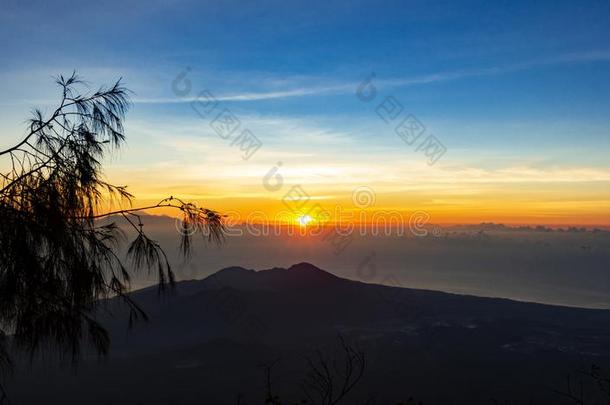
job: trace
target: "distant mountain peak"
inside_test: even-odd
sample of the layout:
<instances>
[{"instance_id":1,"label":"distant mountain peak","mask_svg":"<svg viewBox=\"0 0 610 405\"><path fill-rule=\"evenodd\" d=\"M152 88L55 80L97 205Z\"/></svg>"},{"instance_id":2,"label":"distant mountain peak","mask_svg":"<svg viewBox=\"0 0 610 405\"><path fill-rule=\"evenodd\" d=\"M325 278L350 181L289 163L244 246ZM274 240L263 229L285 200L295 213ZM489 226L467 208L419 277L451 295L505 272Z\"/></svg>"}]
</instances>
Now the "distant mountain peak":
<instances>
[{"instance_id":1,"label":"distant mountain peak","mask_svg":"<svg viewBox=\"0 0 610 405\"><path fill-rule=\"evenodd\" d=\"M346 281L331 273L321 269L310 263L302 262L293 265L288 268L275 268L267 270L263 270L256 272L259 279L269 285L278 285L278 283L285 287L295 287L299 288L308 287L321 287L333 284L340 281Z\"/></svg>"},{"instance_id":2,"label":"distant mountain peak","mask_svg":"<svg viewBox=\"0 0 610 405\"><path fill-rule=\"evenodd\" d=\"M287 270L297 270L295 271L304 270L311 270L324 271L322 270L316 266L308 262L300 262L289 267Z\"/></svg>"},{"instance_id":3,"label":"distant mountain peak","mask_svg":"<svg viewBox=\"0 0 610 405\"><path fill-rule=\"evenodd\" d=\"M215 275L224 274L233 274L246 273L250 273L254 272L254 270L245 268L240 266L232 266L224 268L223 268L214 273Z\"/></svg>"},{"instance_id":4,"label":"distant mountain peak","mask_svg":"<svg viewBox=\"0 0 610 405\"><path fill-rule=\"evenodd\" d=\"M342 279L307 262L303 262L293 265L288 268L276 267L269 269L256 271L237 266L224 268L204 279L203 282L209 287L215 288L224 287L247 290L281 290L287 288L296 288L321 287L334 284Z\"/></svg>"},{"instance_id":5,"label":"distant mountain peak","mask_svg":"<svg viewBox=\"0 0 610 405\"><path fill-rule=\"evenodd\" d=\"M302 262L293 265L288 268L283 270L291 272L305 272L314 273L334 278L340 278L327 271L323 270L316 266L308 262Z\"/></svg>"},{"instance_id":6,"label":"distant mountain peak","mask_svg":"<svg viewBox=\"0 0 610 405\"><path fill-rule=\"evenodd\" d=\"M211 287L223 287L221 286L231 287L242 286L251 283L256 276L256 271L238 266L232 266L221 269L202 280L206 284Z\"/></svg>"}]
</instances>

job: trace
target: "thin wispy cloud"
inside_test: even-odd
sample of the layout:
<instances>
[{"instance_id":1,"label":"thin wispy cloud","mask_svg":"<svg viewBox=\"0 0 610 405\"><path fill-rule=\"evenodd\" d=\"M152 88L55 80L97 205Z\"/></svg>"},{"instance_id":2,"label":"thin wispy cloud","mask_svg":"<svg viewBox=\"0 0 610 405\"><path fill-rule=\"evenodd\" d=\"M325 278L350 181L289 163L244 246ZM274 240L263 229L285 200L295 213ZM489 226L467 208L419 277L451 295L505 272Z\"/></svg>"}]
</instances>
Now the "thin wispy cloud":
<instances>
[{"instance_id":1,"label":"thin wispy cloud","mask_svg":"<svg viewBox=\"0 0 610 405\"><path fill-rule=\"evenodd\" d=\"M506 65L502 65L448 72L441 72L402 78L376 78L375 85L380 88L389 87L402 87L438 83L468 78L499 75L528 70L546 66L551 66L606 61L610 61L610 50L594 50L592 51L567 53L551 57L528 60ZM303 85L302 76L293 82L301 82L298 87L279 90L275 89L268 91L254 91L219 93L213 92L215 98L221 102L252 102L279 99L286 99L312 96L348 94L354 92L361 81L339 83L335 81L329 84L317 85ZM196 95L187 97L167 96L136 97L132 97L132 101L137 104L175 104L192 103L199 99ZM30 98L19 100L4 100L0 99L0 105L4 106L17 105L48 105L56 102L55 98ZM107 69L88 68L88 72L94 76L111 76ZM271 79L262 82L284 83L293 81L284 79ZM309 77L308 81L328 82L328 78L314 77ZM151 88L150 83L145 87ZM46 81L48 74L44 74ZM14 78L18 81L23 79Z\"/></svg>"},{"instance_id":2,"label":"thin wispy cloud","mask_svg":"<svg viewBox=\"0 0 610 405\"><path fill-rule=\"evenodd\" d=\"M328 93L342 93L353 88L352 84L339 85L324 87L300 88L282 91L260 92L248 92L244 93L220 95L214 97L219 101L257 101L264 100L306 96L311 95L318 95ZM181 98L175 97L162 97L160 98L134 98L132 102L146 104L184 103L191 103L200 99L197 97L185 97Z\"/></svg>"},{"instance_id":3,"label":"thin wispy cloud","mask_svg":"<svg viewBox=\"0 0 610 405\"><path fill-rule=\"evenodd\" d=\"M604 61L610 60L610 51L603 50L601 51L593 51L582 53L569 53L560 55L553 57L523 61L515 64L452 72L440 73L404 79L397 79L379 80L378 85L395 86L404 86L431 83L455 80L470 77L498 75L527 70L539 67L558 65L565 64Z\"/></svg>"},{"instance_id":4,"label":"thin wispy cloud","mask_svg":"<svg viewBox=\"0 0 610 405\"><path fill-rule=\"evenodd\" d=\"M442 72L406 78L380 79L375 82L376 86L383 87L400 87L443 82L472 77L497 75L529 70L540 67L576 63L584 63L610 60L610 49L577 53L568 53L557 56L523 61L514 64L473 69L450 72ZM353 92L360 82L341 83L324 86L301 87L293 89L255 92L234 93L214 95L218 101L246 102L309 96L345 94ZM134 103L147 104L163 104L186 103L197 101L198 97L146 97L133 99Z\"/></svg>"}]
</instances>

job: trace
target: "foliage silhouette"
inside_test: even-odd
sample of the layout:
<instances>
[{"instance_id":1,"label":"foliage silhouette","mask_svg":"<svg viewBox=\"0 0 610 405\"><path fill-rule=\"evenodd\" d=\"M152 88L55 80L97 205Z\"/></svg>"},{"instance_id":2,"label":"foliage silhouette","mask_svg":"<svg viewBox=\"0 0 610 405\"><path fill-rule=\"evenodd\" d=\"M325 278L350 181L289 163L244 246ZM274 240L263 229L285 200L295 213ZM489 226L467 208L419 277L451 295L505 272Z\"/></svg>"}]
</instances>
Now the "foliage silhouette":
<instances>
[{"instance_id":1,"label":"foliage silhouette","mask_svg":"<svg viewBox=\"0 0 610 405\"><path fill-rule=\"evenodd\" d=\"M366 354L354 344L347 341L343 335L339 334L338 339L340 355L330 355L320 350L315 350L315 355L306 357L307 369L305 377L300 385L302 391L305 398L289 405L336 405L346 403L359 403L363 405L374 405L378 403L375 394L369 396L366 400L359 402L349 396L361 382L367 367ZM280 358L262 365L265 377L265 404L274 405L281 405L286 404L275 391L273 381L273 368L279 364ZM412 396L405 401L391 402L396 405L423 405L422 401L416 401ZM243 396L239 394L237 404L242 403Z\"/></svg>"},{"instance_id":2,"label":"foliage silhouette","mask_svg":"<svg viewBox=\"0 0 610 405\"><path fill-rule=\"evenodd\" d=\"M308 370L301 387L306 398L296 403L295 405L303 404L320 405L335 405L344 402L349 393L353 390L363 377L366 367L366 360L365 353L346 341L343 336L339 334L338 338L342 355L337 357L331 357L319 350L315 351L315 357L307 357ZM276 360L268 364L263 365L265 375L266 387L265 404L276 405L282 405L282 401L278 395L274 393L272 381L272 369L280 360Z\"/></svg>"},{"instance_id":3,"label":"foliage silhouette","mask_svg":"<svg viewBox=\"0 0 610 405\"><path fill-rule=\"evenodd\" d=\"M566 388L563 390L555 390L554 392L564 398L569 403L578 405L597 404L610 404L610 378L606 376L601 368L594 363L589 370L579 372L578 374L586 379L588 383L592 383L596 390L592 392L588 392L585 388L585 381L581 378L575 384L570 375L567 376L566 383Z\"/></svg>"},{"instance_id":4,"label":"foliage silhouette","mask_svg":"<svg viewBox=\"0 0 610 405\"><path fill-rule=\"evenodd\" d=\"M181 238L182 252L188 256L191 246L191 234L200 233L208 241L221 243L223 239L223 217L217 213L171 196L152 206L132 207L132 196L123 185L111 184L105 180L102 171L102 160L121 147L125 141L123 121L130 104L128 90L118 81L110 87L104 87L92 93L81 93L86 86L74 73L68 77L60 76L56 82L62 91L59 105L48 117L36 109L24 138L14 146L0 152L0 157L11 168L0 176L0 360L5 366L9 364L6 335L10 335L10 341L32 356L42 349L52 349L76 362L84 345L90 345L100 355L107 353L110 343L109 335L96 318L96 310L106 297L119 296L130 308L130 323L137 319L146 319L146 315L128 296L131 274L126 261L131 259L134 269L153 269L157 273L160 289L173 283L174 277L166 255L158 243L146 235L139 211L168 206L181 211L183 231ZM118 256L119 247L126 242L124 234L113 220L101 224L98 218L122 216L135 231L137 238L128 246L128 258Z\"/></svg>"}]
</instances>

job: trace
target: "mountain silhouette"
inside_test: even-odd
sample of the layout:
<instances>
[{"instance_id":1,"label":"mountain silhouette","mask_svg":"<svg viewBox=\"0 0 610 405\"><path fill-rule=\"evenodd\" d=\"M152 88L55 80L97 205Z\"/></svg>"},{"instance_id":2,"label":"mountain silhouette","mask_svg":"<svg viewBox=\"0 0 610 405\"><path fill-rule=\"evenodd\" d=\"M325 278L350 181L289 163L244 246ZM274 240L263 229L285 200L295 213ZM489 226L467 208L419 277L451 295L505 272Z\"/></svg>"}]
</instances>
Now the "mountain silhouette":
<instances>
[{"instance_id":1,"label":"mountain silhouette","mask_svg":"<svg viewBox=\"0 0 610 405\"><path fill-rule=\"evenodd\" d=\"M266 290L277 291L285 289L296 289L326 287L348 281L318 268L312 264L303 262L292 266L287 269L277 267L271 269L258 271L250 270L239 267L231 267L223 269L201 281L206 284L213 285L216 283L220 286L246 290Z\"/></svg>"},{"instance_id":2,"label":"mountain silhouette","mask_svg":"<svg viewBox=\"0 0 610 405\"><path fill-rule=\"evenodd\" d=\"M264 390L260 365L281 358L281 381L298 381L307 366L305 360L312 350L330 347L339 333L362 348L368 356L367 376L357 394L362 399L376 393L383 403L395 403L412 395L428 403L489 403L489 397L518 403L531 398L536 403L553 403L552 393L539 387L556 386L564 375L551 374L548 370L574 370L587 362L610 366L610 311L572 308L369 284L340 278L309 263L300 263L287 268L275 268L257 271L240 267L225 268L203 279L177 282L173 293L161 296L154 287L137 291L130 295L149 314L150 322L137 324L128 332L125 325L127 314L115 300L108 301L114 316L100 314L112 335L112 357L105 366L91 365L75 379L66 374L52 383L34 372L27 388L19 391L24 403L40 403L42 398L61 397L62 403L103 403L105 397L93 402L87 393L94 389L93 382L103 378L107 381L107 398L117 395L142 403L159 404L180 398L179 403L235 403L235 397L227 397L227 393L242 392L255 403L260 403ZM286 388L282 397L299 400L297 385ZM63 390L72 390L69 395L62 395Z\"/></svg>"}]
</instances>

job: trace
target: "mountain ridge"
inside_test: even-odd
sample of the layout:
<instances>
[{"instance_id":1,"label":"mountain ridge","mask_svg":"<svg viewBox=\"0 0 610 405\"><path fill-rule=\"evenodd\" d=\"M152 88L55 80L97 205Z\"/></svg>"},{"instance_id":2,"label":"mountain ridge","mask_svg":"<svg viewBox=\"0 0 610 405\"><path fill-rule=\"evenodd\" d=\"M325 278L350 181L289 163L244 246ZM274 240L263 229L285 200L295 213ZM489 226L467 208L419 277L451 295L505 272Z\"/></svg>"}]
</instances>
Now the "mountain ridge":
<instances>
[{"instance_id":1,"label":"mountain ridge","mask_svg":"<svg viewBox=\"0 0 610 405\"><path fill-rule=\"evenodd\" d=\"M309 263L298 263L287 268L278 267L257 271L237 266L222 269L203 279L177 282L175 294L159 295L152 289L137 292L131 297L149 314L149 322L138 323L127 333L127 313L116 307L114 316L101 319L111 334L113 357L109 368L90 365L87 376L76 388L79 392L70 404L82 404L93 389L86 381L113 381L108 389L114 396L125 394L120 389L128 379L130 395L139 400L142 392L156 393L145 403L165 405L169 394L189 404L202 403L201 395L206 394L207 403L227 403L226 392L239 387L253 397L261 392L260 366L281 357L286 368L277 375L303 372L302 362L314 349L331 347L340 335L364 350L370 362L365 388L397 398L407 392L423 399L425 403L451 403L486 404L493 395L519 400L530 395L529 384L539 378L541 386L558 386L547 370L574 369L585 361L610 367L610 311L564 307L363 283L338 277ZM45 378L29 379L22 392L33 397L60 390L70 376L53 384L47 384ZM183 391L185 379L190 387L199 387L202 380L208 382L205 393ZM490 358L505 377L498 381L488 370ZM539 391L537 403L552 403L546 391ZM170 394L164 383L169 378L176 382ZM527 387L514 394L513 387ZM439 392L438 381L443 383L443 393ZM43 403L38 397L30 403ZM371 392L362 392L364 400ZM31 391L34 384L42 388Z\"/></svg>"},{"instance_id":2,"label":"mountain ridge","mask_svg":"<svg viewBox=\"0 0 610 405\"><path fill-rule=\"evenodd\" d=\"M509 303L581 311L597 311L610 313L610 309L597 309L520 300L503 297L495 297L481 296L405 286L394 286L376 283L372 283L340 277L309 262L300 262L287 267L275 267L257 270L238 266L231 266L222 268L203 278L182 280L175 282L175 289L178 294L192 294L210 289L231 288L238 290L245 290L276 291L283 288L293 289L298 288L302 289L318 287L327 287L338 284L350 284L391 289L402 291L408 291L414 294L433 295L444 297L471 299L489 302ZM150 286L141 289L132 291L130 295L140 295L141 293L152 292L157 295L158 291L156 286Z\"/></svg>"}]
</instances>

